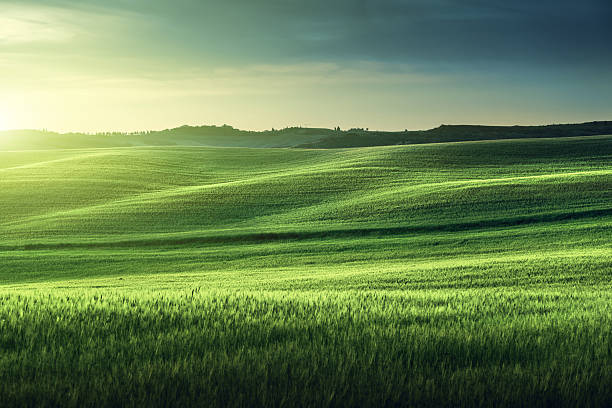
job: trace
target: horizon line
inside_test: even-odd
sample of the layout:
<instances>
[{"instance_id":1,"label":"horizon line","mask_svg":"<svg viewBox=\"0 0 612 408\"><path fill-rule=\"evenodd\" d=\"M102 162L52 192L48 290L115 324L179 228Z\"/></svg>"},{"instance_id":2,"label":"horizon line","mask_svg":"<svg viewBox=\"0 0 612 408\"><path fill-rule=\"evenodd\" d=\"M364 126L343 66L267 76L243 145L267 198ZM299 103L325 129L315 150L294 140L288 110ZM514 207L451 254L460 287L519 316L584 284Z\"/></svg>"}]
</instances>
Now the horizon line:
<instances>
[{"instance_id":1,"label":"horizon line","mask_svg":"<svg viewBox=\"0 0 612 408\"><path fill-rule=\"evenodd\" d=\"M297 125L266 129L244 129L225 124L221 125L211 124L201 124L197 125L185 124L174 127L159 129L150 129L130 131L97 131L93 132L79 131L57 131L46 128L22 128L6 129L0 130L0 133L33 131L38 132L54 133L62 135L79 134L86 135L121 134L132 135L158 132L171 131L183 128L220 128L227 127L237 131L257 133L272 132L276 132L291 129L299 129L322 130L347 132L352 131L377 132L393 133L410 132L422 132L434 130L444 126L487 127L545 127L550 126L581 125L612 122L612 120L592 120L583 122L565 122L551 123L529 124L486 124L464 123L443 123L435 127L424 129L405 129L395 130L373 129L361 127L341 128L338 126L333 128L320 126Z\"/></svg>"}]
</instances>

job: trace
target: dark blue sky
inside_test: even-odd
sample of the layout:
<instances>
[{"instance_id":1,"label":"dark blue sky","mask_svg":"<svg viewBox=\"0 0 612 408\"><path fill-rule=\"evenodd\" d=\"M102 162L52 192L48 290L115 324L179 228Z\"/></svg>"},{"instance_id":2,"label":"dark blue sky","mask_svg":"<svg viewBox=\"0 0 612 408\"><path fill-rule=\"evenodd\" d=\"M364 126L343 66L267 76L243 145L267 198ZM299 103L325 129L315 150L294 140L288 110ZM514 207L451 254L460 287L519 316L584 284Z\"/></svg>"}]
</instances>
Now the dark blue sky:
<instances>
[{"instance_id":1,"label":"dark blue sky","mask_svg":"<svg viewBox=\"0 0 612 408\"><path fill-rule=\"evenodd\" d=\"M0 101L0 125L7 127L48 127L77 130L124 129L173 126L184 123L229 123L248 128L265 128L289 125L358 126L390 129L431 127L443 123L542 123L581 121L612 118L612 51L612 2L601 0L570 1L432 0L309 0L158 1L98 0L73 1L47 0L36 1L0 2ZM48 108L54 99L62 101L58 107ZM24 115L26 106L35 114Z\"/></svg>"}]
</instances>

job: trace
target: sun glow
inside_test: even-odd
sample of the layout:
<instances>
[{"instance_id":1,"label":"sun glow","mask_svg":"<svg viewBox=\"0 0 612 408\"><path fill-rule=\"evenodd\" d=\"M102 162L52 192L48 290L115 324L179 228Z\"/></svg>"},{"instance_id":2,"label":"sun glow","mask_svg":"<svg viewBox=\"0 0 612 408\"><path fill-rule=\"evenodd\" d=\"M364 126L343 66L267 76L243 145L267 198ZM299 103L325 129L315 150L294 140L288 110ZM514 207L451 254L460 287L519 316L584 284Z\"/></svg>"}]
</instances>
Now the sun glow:
<instances>
[{"instance_id":1,"label":"sun glow","mask_svg":"<svg viewBox=\"0 0 612 408\"><path fill-rule=\"evenodd\" d=\"M9 103L0 103L0 131L13 130L17 128L18 123L22 118L16 115L14 109L15 108L11 109ZM8 95L2 94L0 91L0 98L8 97Z\"/></svg>"}]
</instances>

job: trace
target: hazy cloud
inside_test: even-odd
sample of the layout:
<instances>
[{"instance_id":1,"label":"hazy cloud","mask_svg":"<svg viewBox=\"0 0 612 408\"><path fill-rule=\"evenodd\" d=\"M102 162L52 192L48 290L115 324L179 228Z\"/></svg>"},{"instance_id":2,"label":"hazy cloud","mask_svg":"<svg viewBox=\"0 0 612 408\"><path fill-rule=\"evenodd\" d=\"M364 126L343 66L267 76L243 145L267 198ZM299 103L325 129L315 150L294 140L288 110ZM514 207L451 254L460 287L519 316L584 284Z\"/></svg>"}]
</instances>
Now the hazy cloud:
<instances>
[{"instance_id":1,"label":"hazy cloud","mask_svg":"<svg viewBox=\"0 0 612 408\"><path fill-rule=\"evenodd\" d=\"M418 128L445 122L536 122L574 118L610 119L612 82L612 3L608 0L306 0L26 0L12 1L0 0L0 99L13 124L40 119L31 126L53 127L48 120L70 129L92 120L91 129L144 127L154 115L158 127L172 118L173 123L225 122L255 128L267 126L279 117L325 125ZM138 122L129 113L139 111ZM84 117L73 119L75 111Z\"/></svg>"},{"instance_id":2,"label":"hazy cloud","mask_svg":"<svg viewBox=\"0 0 612 408\"><path fill-rule=\"evenodd\" d=\"M107 14L130 13L132 19L123 32L128 45L135 37L147 35L139 52L144 56L150 51L165 56L181 55L197 60L212 56L224 60L315 59L336 60L340 59L400 61L418 63L499 59L526 64L551 63L571 64L573 59L609 62L612 58L608 51L612 35L612 2L605 0L361 0L308 0L234 0L230 2L219 0L179 0L171 2L159 0L86 0L76 1L54 0L23 1L19 4L44 5L58 9L89 10Z\"/></svg>"},{"instance_id":3,"label":"hazy cloud","mask_svg":"<svg viewBox=\"0 0 612 408\"><path fill-rule=\"evenodd\" d=\"M47 10L33 7L10 7L5 5L4 7L0 6L0 45L15 44L22 44L36 42L54 42L65 41L76 35L75 28L63 21L56 13L55 15Z\"/></svg>"}]
</instances>

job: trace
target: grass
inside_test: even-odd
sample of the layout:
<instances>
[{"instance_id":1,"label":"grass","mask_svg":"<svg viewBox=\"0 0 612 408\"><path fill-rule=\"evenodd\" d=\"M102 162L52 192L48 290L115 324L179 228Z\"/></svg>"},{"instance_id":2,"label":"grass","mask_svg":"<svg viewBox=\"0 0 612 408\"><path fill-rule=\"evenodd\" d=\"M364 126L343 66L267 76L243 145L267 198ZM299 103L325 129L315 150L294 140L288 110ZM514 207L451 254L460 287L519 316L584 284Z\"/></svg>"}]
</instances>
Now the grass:
<instances>
[{"instance_id":1,"label":"grass","mask_svg":"<svg viewBox=\"0 0 612 408\"><path fill-rule=\"evenodd\" d=\"M149 147L0 152L0 401L9 406L187 406L611 406L612 394L612 136L509 140L325 150L180 147Z\"/></svg>"}]
</instances>

